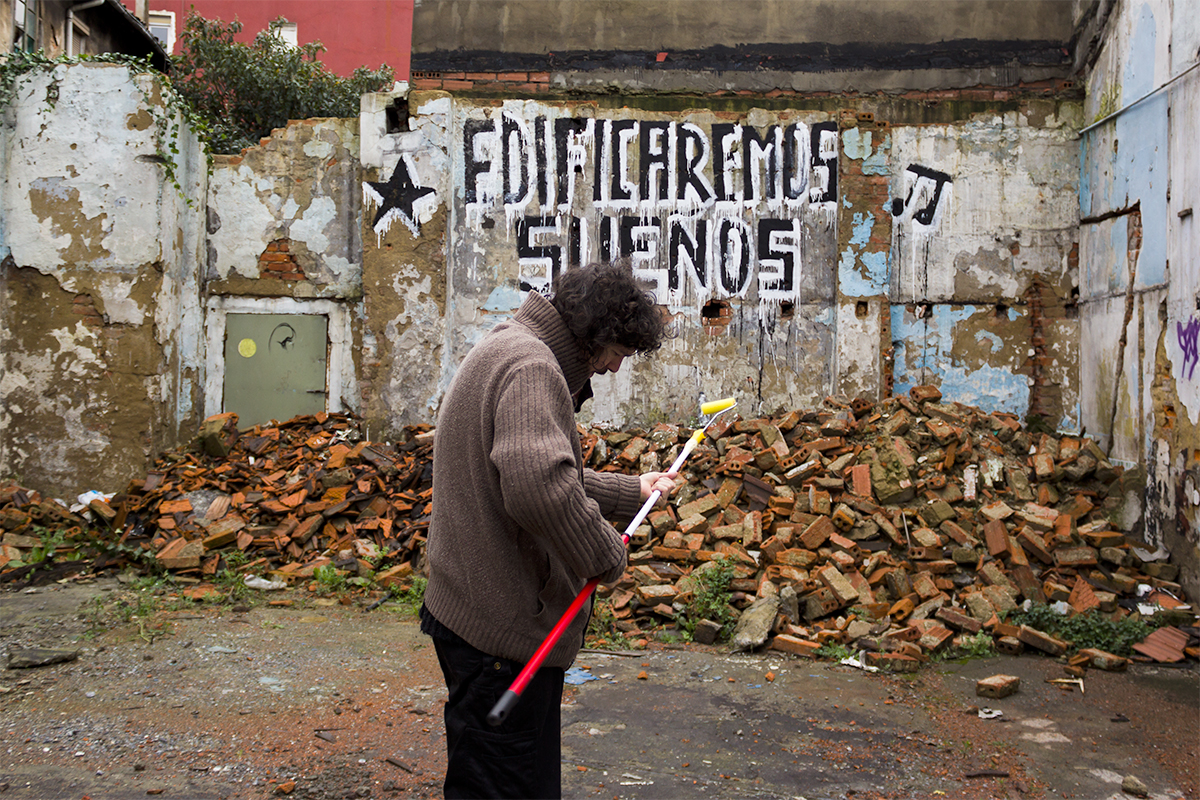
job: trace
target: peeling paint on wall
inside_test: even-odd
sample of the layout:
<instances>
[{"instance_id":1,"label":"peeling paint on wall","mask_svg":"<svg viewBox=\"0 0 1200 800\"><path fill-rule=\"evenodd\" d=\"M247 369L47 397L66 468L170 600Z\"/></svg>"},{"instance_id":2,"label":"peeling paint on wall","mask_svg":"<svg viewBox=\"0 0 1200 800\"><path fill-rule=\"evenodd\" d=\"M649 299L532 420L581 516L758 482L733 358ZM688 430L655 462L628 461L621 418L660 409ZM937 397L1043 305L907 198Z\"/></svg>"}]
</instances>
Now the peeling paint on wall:
<instances>
[{"instance_id":1,"label":"peeling paint on wall","mask_svg":"<svg viewBox=\"0 0 1200 800\"><path fill-rule=\"evenodd\" d=\"M208 278L220 281L259 280L259 256L271 242L284 238L290 241L304 275L304 281L287 289L292 296L335 297L356 301L361 295L361 241L359 226L362 207L358 154L358 120L318 119L292 123L273 132L263 145L245 150L240 156L215 156L208 198ZM245 284L215 287L219 293L273 294L281 287L267 283L257 289Z\"/></svg>"},{"instance_id":2,"label":"peeling paint on wall","mask_svg":"<svg viewBox=\"0 0 1200 800\"><path fill-rule=\"evenodd\" d=\"M197 227L180 195L204 196L204 161L193 133L184 128L170 134L178 189L165 179L156 138L167 117L155 79L118 65L58 66L51 71L30 74L4 115L0 143L5 180L0 188L0 215L7 258L0 265L0 397L0 470L21 476L31 487L66 494L85 489L116 490L159 449L176 442L198 391L196 376L185 371L198 357L180 350L196 328L198 311L180 309L177 287L196 285ZM45 101L51 86L58 95L53 106Z\"/></svg>"},{"instance_id":3,"label":"peeling paint on wall","mask_svg":"<svg viewBox=\"0 0 1200 800\"><path fill-rule=\"evenodd\" d=\"M914 386L931 383L940 387L944 395L988 411L1003 411L1025 416L1029 400L1028 379L1017 371L1023 357L1021 335L1023 323L1016 309L1009 308L998 317L993 308L969 305L959 307L939 304L922 306L893 305L892 310L892 328L896 351L895 370L896 393L906 392Z\"/></svg>"}]
</instances>

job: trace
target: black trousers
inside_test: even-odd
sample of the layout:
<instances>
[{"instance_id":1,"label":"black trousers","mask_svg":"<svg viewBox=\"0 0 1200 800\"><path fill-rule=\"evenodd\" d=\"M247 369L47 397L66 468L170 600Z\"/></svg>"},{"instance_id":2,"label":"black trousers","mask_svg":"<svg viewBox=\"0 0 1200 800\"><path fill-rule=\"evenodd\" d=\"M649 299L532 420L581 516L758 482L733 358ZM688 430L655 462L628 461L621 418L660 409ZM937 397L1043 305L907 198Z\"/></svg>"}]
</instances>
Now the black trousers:
<instances>
[{"instance_id":1,"label":"black trousers","mask_svg":"<svg viewBox=\"0 0 1200 800\"><path fill-rule=\"evenodd\" d=\"M447 742L447 767L443 790L446 798L561 798L561 708L565 671L559 668L542 667L523 691L520 700L501 724L493 727L485 718L525 665L486 654L456 636L450 639L438 637L433 639L448 691L444 714Z\"/></svg>"}]
</instances>

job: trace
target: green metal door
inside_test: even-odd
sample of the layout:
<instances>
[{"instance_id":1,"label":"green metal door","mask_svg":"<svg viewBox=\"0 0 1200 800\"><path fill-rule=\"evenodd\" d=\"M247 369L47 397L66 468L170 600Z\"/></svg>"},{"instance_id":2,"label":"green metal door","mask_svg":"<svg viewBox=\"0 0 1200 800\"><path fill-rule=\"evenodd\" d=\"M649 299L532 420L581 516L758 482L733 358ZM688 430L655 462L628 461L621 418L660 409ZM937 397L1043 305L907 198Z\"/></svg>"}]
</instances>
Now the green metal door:
<instances>
[{"instance_id":1,"label":"green metal door","mask_svg":"<svg viewBox=\"0 0 1200 800\"><path fill-rule=\"evenodd\" d=\"M326 409L327 316L315 314L227 314L226 319L224 401L224 411L238 413L240 429L273 420L284 421L298 415L318 413Z\"/></svg>"}]
</instances>

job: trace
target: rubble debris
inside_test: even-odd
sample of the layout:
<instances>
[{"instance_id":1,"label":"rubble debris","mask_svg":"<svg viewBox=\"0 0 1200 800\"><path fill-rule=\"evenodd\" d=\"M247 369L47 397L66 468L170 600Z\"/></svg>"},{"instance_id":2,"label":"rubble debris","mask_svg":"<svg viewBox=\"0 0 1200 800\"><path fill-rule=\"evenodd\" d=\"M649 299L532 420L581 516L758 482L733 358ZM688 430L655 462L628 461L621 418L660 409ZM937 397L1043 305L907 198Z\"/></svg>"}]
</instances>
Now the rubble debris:
<instances>
[{"instance_id":1,"label":"rubble debris","mask_svg":"<svg viewBox=\"0 0 1200 800\"><path fill-rule=\"evenodd\" d=\"M1093 611L1115 618L1150 612L1173 613L1182 627L1161 630L1132 660L1172 657L1195 657L1194 612L1183 600L1176 565L1154 560L1119 528L1126 494L1122 472L1090 438L1028 430L1015 415L946 402L932 386L877 402L828 398L819 407L756 418L722 417L684 466L674 490L630 537L629 568L621 581L599 590L625 634L636 636L685 621L705 569L730 564L729 603L737 629L722 620L690 620L696 641L712 642L729 629L742 649L765 647L809 658L830 644L854 651L866 667L905 672L982 636L1003 653L1065 656L1073 644L1006 619L1027 602L1052 604L1068 615ZM60 530L56 547L67 549L100 541L119 549L114 558L150 558L179 577L200 583L233 564L238 572L292 585L311 580L320 566L402 588L421 575L432 497L432 426L413 426L394 444L367 442L350 415L316 414L238 431L230 414L208 419L193 446L162 454L147 474L104 502L112 514L89 507L76 512L16 485L0 486L0 581L15 573L43 540L38 530ZM634 473L667 468L692 433L687 426L659 423L646 430L579 429L586 464L595 470ZM1072 669L1120 669L1127 661L1100 650L1071 662Z\"/></svg>"},{"instance_id":2,"label":"rubble debris","mask_svg":"<svg viewBox=\"0 0 1200 800\"><path fill-rule=\"evenodd\" d=\"M1018 692L1020 685L1020 678L1012 675L994 675L976 682L976 696L998 699L1007 697Z\"/></svg>"},{"instance_id":3,"label":"rubble debris","mask_svg":"<svg viewBox=\"0 0 1200 800\"><path fill-rule=\"evenodd\" d=\"M216 574L225 556L238 551L246 556L237 570L273 584L311 578L316 568L327 564L356 575L386 565L376 577L383 586L412 574L419 564L432 494L431 443L410 443L399 448L363 441L354 420L345 415L321 413L237 432L235 415L223 414L208 420L193 446L162 454L144 478L136 479L107 503L115 511L111 519L72 512L56 502L15 486L0 487L0 525L6 532L0 566L21 561L42 541L33 535L38 528L60 527L62 547L90 544L96 536L121 547L126 554L152 557L159 566L181 577L202 580ZM218 436L222 447L214 448L211 437ZM429 430L426 426L412 429L415 434Z\"/></svg>"},{"instance_id":4,"label":"rubble debris","mask_svg":"<svg viewBox=\"0 0 1200 800\"><path fill-rule=\"evenodd\" d=\"M1143 642L1133 645L1134 651L1161 663L1175 663L1185 660L1185 650L1189 641L1188 635L1178 627L1166 627L1155 630Z\"/></svg>"},{"instance_id":5,"label":"rubble debris","mask_svg":"<svg viewBox=\"0 0 1200 800\"><path fill-rule=\"evenodd\" d=\"M1149 797L1150 793L1148 787L1139 779L1135 776L1131 775L1126 775L1122 781L1122 791L1133 796L1142 798Z\"/></svg>"},{"instance_id":6,"label":"rubble debris","mask_svg":"<svg viewBox=\"0 0 1200 800\"><path fill-rule=\"evenodd\" d=\"M80 654L80 650L71 650L40 648L9 648L7 656L7 669L25 669L34 668L73 661L77 659Z\"/></svg>"},{"instance_id":7,"label":"rubble debris","mask_svg":"<svg viewBox=\"0 0 1200 800\"><path fill-rule=\"evenodd\" d=\"M1075 678L1047 679L1046 682L1060 686L1060 687L1065 686L1072 687L1077 686L1082 694L1086 693L1083 679L1077 677Z\"/></svg>"}]
</instances>

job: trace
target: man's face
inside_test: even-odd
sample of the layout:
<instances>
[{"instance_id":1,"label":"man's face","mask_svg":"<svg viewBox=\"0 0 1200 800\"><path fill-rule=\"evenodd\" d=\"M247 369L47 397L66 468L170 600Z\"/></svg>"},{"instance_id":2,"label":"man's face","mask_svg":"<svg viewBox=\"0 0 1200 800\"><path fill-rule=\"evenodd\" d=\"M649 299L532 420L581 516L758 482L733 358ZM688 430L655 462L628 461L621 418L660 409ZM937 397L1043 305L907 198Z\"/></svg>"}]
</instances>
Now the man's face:
<instances>
[{"instance_id":1,"label":"man's face","mask_svg":"<svg viewBox=\"0 0 1200 800\"><path fill-rule=\"evenodd\" d=\"M607 345L593 357L590 363L593 374L606 374L610 372L614 373L618 372L624 359L631 356L636 352L632 349L619 345Z\"/></svg>"}]
</instances>

